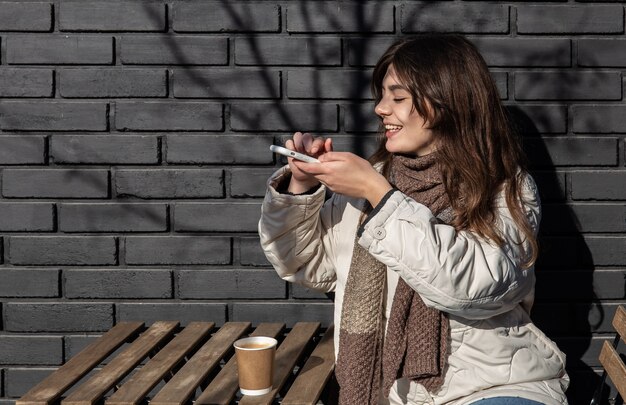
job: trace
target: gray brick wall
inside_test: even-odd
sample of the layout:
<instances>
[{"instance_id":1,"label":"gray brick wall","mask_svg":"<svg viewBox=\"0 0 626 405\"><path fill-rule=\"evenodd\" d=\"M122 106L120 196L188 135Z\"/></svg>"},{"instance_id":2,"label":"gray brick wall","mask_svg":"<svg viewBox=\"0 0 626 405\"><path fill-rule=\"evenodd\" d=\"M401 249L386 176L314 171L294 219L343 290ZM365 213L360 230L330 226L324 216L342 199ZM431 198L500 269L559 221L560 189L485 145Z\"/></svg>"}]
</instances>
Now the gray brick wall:
<instances>
[{"instance_id":1,"label":"gray brick wall","mask_svg":"<svg viewBox=\"0 0 626 405\"><path fill-rule=\"evenodd\" d=\"M126 1L17 0L0 3L0 405L10 405L49 372L117 322L127 320L216 321L284 321L290 325L299 319L332 322L332 303L326 295L280 281L259 249L256 225L267 176L284 162L268 152L269 144L282 142L295 130L306 130L333 136L337 148L367 155L375 149L377 127L368 82L375 61L396 36L431 31L464 33L479 47L491 70L503 100L523 136L544 206L534 319L565 350L573 383L569 394L572 404L587 404L597 381L601 342L611 338L610 320L617 304L626 304L626 109L623 89L626 48L623 2L604 1L534 2L502 1L314 1L138 0Z\"/></svg>"}]
</instances>

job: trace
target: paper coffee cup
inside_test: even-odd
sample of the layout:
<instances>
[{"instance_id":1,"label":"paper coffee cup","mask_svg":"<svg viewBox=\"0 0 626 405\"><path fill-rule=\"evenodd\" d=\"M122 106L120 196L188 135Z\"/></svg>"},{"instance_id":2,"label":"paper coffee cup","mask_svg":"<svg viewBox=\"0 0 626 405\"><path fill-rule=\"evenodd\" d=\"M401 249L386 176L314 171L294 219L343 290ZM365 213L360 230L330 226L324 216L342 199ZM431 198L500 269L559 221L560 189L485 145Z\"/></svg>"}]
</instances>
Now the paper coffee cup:
<instances>
[{"instance_id":1,"label":"paper coffee cup","mask_svg":"<svg viewBox=\"0 0 626 405\"><path fill-rule=\"evenodd\" d=\"M273 338L260 336L240 339L234 342L238 367L239 384L242 395L263 395L272 391L272 385L275 353L277 344L277 340Z\"/></svg>"}]
</instances>

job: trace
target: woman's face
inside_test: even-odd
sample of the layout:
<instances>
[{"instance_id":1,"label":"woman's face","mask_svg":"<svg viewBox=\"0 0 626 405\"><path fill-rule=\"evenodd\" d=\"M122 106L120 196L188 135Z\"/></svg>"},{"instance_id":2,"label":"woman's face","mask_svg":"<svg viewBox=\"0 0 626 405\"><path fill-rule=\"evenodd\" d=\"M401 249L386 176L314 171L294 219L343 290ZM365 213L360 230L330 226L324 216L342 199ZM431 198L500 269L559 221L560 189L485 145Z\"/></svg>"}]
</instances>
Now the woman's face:
<instances>
[{"instance_id":1,"label":"woman's face","mask_svg":"<svg viewBox=\"0 0 626 405\"><path fill-rule=\"evenodd\" d=\"M434 150L432 133L423 117L413 108L413 100L410 93L400 82L392 65L389 65L382 84L382 98L375 108L375 113L380 116L385 127L386 149L390 152L422 156L430 153Z\"/></svg>"}]
</instances>

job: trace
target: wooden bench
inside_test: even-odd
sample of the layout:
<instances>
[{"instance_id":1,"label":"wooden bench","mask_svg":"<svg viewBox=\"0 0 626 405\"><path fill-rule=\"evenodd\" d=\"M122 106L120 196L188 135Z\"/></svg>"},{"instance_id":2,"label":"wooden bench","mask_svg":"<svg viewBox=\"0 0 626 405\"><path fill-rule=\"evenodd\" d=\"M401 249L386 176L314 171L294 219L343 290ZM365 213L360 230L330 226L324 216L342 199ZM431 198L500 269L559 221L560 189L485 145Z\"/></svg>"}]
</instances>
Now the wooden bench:
<instances>
[{"instance_id":1,"label":"wooden bench","mask_svg":"<svg viewBox=\"0 0 626 405\"><path fill-rule=\"evenodd\" d=\"M618 306L614 317L612 323L617 333L612 345L608 341L604 341L599 358L604 370L599 386L591 401L591 405L599 405L601 402L602 393L607 375L611 380L622 398L626 398L626 366L617 350L620 340L626 342L626 310L622 306Z\"/></svg>"},{"instance_id":2,"label":"wooden bench","mask_svg":"<svg viewBox=\"0 0 626 405\"><path fill-rule=\"evenodd\" d=\"M145 401L152 392L151 405L180 405L192 401L198 405L229 404L236 400L243 405L271 404L277 401L286 405L317 404L333 373L334 365L333 330L332 326L320 337L320 323L298 322L287 334L283 323L263 323L253 330L249 322L229 322L217 329L212 322L193 322L181 329L177 322L159 321L147 328L140 322L121 322L80 352L16 401L16 405L46 405L60 403L64 405L91 405L102 402L106 405L134 405ZM265 395L253 397L238 395L237 365L232 346L234 341L247 334L276 337L280 341L277 350L272 392Z\"/></svg>"}]
</instances>

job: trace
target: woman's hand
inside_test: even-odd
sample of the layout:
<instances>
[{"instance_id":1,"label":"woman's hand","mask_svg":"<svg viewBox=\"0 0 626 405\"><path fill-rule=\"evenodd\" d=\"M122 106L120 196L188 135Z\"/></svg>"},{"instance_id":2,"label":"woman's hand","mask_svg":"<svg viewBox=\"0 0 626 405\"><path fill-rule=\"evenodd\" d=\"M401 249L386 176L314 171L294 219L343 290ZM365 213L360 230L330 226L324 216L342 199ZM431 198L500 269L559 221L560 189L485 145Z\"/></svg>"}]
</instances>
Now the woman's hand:
<instances>
[{"instance_id":1,"label":"woman's hand","mask_svg":"<svg viewBox=\"0 0 626 405\"><path fill-rule=\"evenodd\" d=\"M316 158L327 152L332 151L332 142L331 138L315 137L308 133L296 132L293 137L285 142L285 147L287 148ZM319 180L310 174L303 172L294 163L294 158L288 158L289 165L292 173L292 176L288 191L295 194L302 193L319 184Z\"/></svg>"},{"instance_id":2,"label":"woman's hand","mask_svg":"<svg viewBox=\"0 0 626 405\"><path fill-rule=\"evenodd\" d=\"M349 196L367 199L374 208L392 187L383 175L377 172L368 161L352 153L346 152L334 152L330 151L318 157L321 163L307 163L300 161L291 162L299 171L318 180L335 192Z\"/></svg>"}]
</instances>

